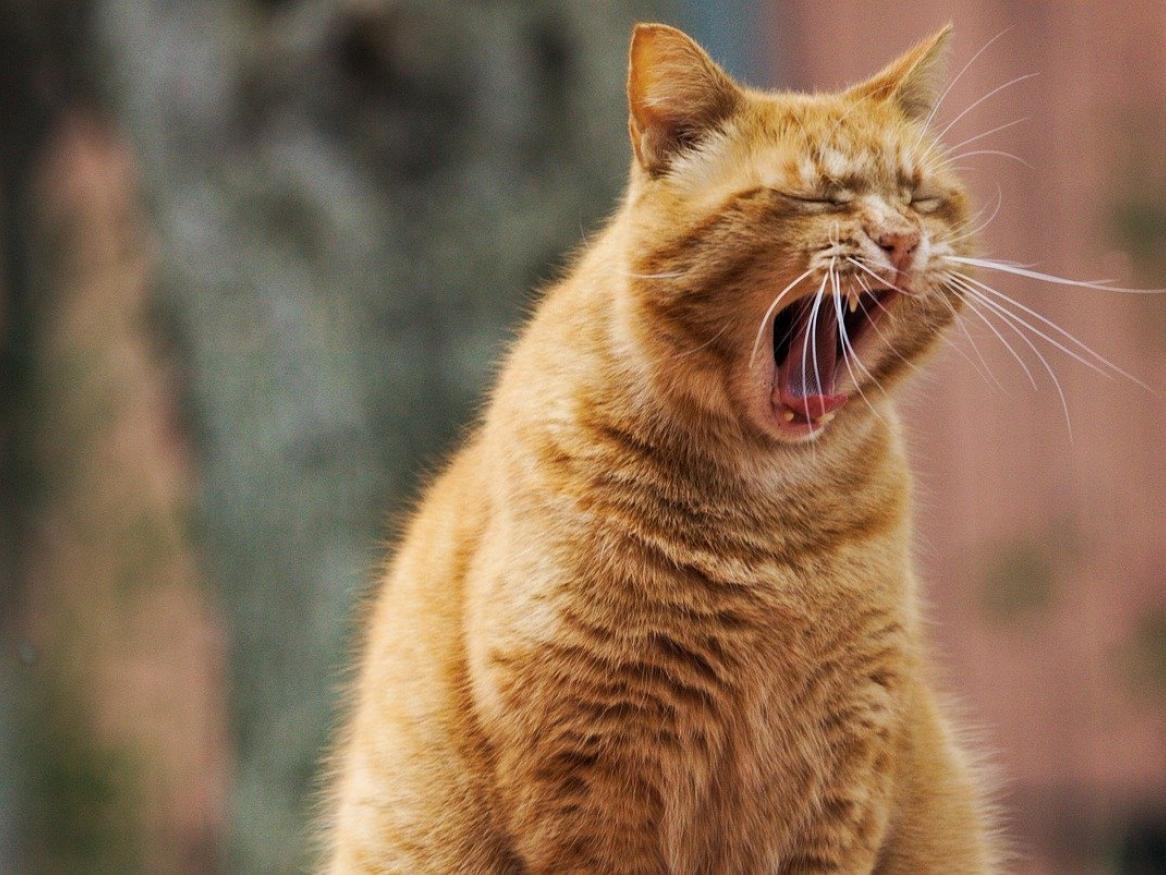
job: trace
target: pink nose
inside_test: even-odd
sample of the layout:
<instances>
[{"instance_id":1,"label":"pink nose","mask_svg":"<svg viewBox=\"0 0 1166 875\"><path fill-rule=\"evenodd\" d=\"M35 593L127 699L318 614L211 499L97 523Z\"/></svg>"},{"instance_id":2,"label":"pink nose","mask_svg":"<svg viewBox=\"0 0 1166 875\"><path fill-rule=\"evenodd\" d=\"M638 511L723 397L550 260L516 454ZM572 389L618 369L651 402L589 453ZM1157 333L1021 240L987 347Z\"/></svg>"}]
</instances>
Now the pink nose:
<instances>
[{"instance_id":1,"label":"pink nose","mask_svg":"<svg viewBox=\"0 0 1166 875\"><path fill-rule=\"evenodd\" d=\"M883 232L876 237L876 242L882 250L886 252L896 270L901 272L907 270L920 242L920 234L916 229L907 231Z\"/></svg>"}]
</instances>

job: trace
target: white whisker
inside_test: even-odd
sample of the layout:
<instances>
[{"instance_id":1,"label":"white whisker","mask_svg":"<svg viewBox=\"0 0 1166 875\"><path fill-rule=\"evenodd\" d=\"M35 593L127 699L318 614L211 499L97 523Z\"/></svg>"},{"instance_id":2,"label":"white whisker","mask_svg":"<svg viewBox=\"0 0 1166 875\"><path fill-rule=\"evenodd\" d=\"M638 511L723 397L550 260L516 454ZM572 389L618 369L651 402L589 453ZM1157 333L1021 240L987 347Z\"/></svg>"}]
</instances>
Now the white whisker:
<instances>
[{"instance_id":1,"label":"white whisker","mask_svg":"<svg viewBox=\"0 0 1166 875\"><path fill-rule=\"evenodd\" d=\"M950 81L933 106L920 131L927 131L935 115L943 101L963 75L984 52L996 41L1007 32L1011 30L1013 26L1009 26L995 35L982 46ZM922 133L916 143L916 147L922 137Z\"/></svg>"},{"instance_id":2,"label":"white whisker","mask_svg":"<svg viewBox=\"0 0 1166 875\"><path fill-rule=\"evenodd\" d=\"M901 360L915 371L921 370L916 364L902 354L886 337L878 328L862 300L861 295L858 300L863 312L866 317L869 328L873 330L883 343L887 347ZM863 277L857 274L853 277L865 291L870 294L873 301L884 313L889 313L886 307L880 302L875 294L866 283ZM944 341L950 342L947 338L941 336Z\"/></svg>"},{"instance_id":3,"label":"white whisker","mask_svg":"<svg viewBox=\"0 0 1166 875\"><path fill-rule=\"evenodd\" d=\"M761 321L753 347L750 359L750 366L754 363L764 333L782 299L797 285L814 272L814 268L810 268L795 279L779 293L766 311Z\"/></svg>"},{"instance_id":4,"label":"white whisker","mask_svg":"<svg viewBox=\"0 0 1166 875\"><path fill-rule=\"evenodd\" d=\"M823 283L816 296L809 320L808 328L810 344L809 348L812 355L816 380L816 388L820 397L822 387L822 383L818 365L816 342L816 321L822 300L825 287L825 280L829 277L828 273L823 279ZM805 396L805 355L807 348L804 344L803 349L803 399ZM811 416L807 405L807 417L812 420L816 417Z\"/></svg>"},{"instance_id":5,"label":"white whisker","mask_svg":"<svg viewBox=\"0 0 1166 875\"><path fill-rule=\"evenodd\" d=\"M1001 385L991 373L990 368L986 374L980 367L963 349L944 334L939 334L940 340L948 345L969 363L974 370L989 383L995 382L999 386ZM885 312L889 312L886 307L882 304L862 279L858 277L859 281L867 291L871 293L875 304ZM886 283L883 279L875 274L858 261L850 259L857 266L875 278L881 283ZM909 297L916 297L897 287L891 286L889 287ZM909 364L913 364L900 354L899 357ZM976 344L969 335L969 340L974 348Z\"/></svg>"},{"instance_id":6,"label":"white whisker","mask_svg":"<svg viewBox=\"0 0 1166 875\"><path fill-rule=\"evenodd\" d=\"M986 307L1009 321L1022 326L1082 364L1108 379L1115 379L1114 375L1108 372L1095 363L1084 358L1031 324L999 303L987 297L981 292L966 283L963 287L967 294L972 295ZM961 275L962 279L968 282L973 282L971 278ZM1105 360L1098 356L1103 362Z\"/></svg>"},{"instance_id":7,"label":"white whisker","mask_svg":"<svg viewBox=\"0 0 1166 875\"><path fill-rule=\"evenodd\" d=\"M831 267L834 306L842 348L843 360L856 390L871 411L881 420L885 420L868 398L862 388L858 378L850 364L851 356L857 366L861 368L885 396L887 392L861 361L850 344L845 325L845 319L841 303L841 290L837 274L833 270L833 261ZM849 347L850 357L846 353Z\"/></svg>"},{"instance_id":8,"label":"white whisker","mask_svg":"<svg viewBox=\"0 0 1166 875\"><path fill-rule=\"evenodd\" d=\"M1028 121L1031 118L1026 116L998 126L982 133L968 138L953 146L946 147L944 151L950 153L965 146L1003 130Z\"/></svg>"},{"instance_id":9,"label":"white whisker","mask_svg":"<svg viewBox=\"0 0 1166 875\"><path fill-rule=\"evenodd\" d=\"M1001 150L974 150L951 156L948 160L954 161L960 159L982 155L990 155L1008 158L1016 161L1030 169L1036 169L1031 164L1015 154Z\"/></svg>"},{"instance_id":10,"label":"white whisker","mask_svg":"<svg viewBox=\"0 0 1166 875\"><path fill-rule=\"evenodd\" d=\"M965 294L961 296L971 312L984 322L984 323L1000 341L1016 360L1029 380L1034 390L1039 389L1036 380L1025 362L1003 336L978 308L976 303L970 295ZM958 290L964 288L957 278L948 274L948 279Z\"/></svg>"},{"instance_id":11,"label":"white whisker","mask_svg":"<svg viewBox=\"0 0 1166 875\"><path fill-rule=\"evenodd\" d=\"M954 229L960 232L952 237L943 238L943 242L950 244L963 239L973 236L988 227L996 217L1002 204L1002 187L997 183L998 198L989 218L981 224L970 230ZM966 225L976 221L983 212L982 208Z\"/></svg>"},{"instance_id":12,"label":"white whisker","mask_svg":"<svg viewBox=\"0 0 1166 875\"><path fill-rule=\"evenodd\" d=\"M915 294L902 289L894 285L867 267L861 260L850 256L846 256L847 260L859 267L859 268L873 277L882 285L908 297L918 297Z\"/></svg>"},{"instance_id":13,"label":"white whisker","mask_svg":"<svg viewBox=\"0 0 1166 875\"><path fill-rule=\"evenodd\" d=\"M1073 343L1080 349L1117 374L1122 376L1155 395L1159 394L1148 385L1133 375L1117 366L1060 326L1041 314L979 280L962 273L953 272L967 282L1009 303L1035 318ZM1027 328L1080 362L1112 379L1111 374L1071 350L1010 311L1004 310L1009 316L1023 323ZM979 298L994 309L1004 309L1002 305L987 298L982 294L977 292Z\"/></svg>"},{"instance_id":14,"label":"white whisker","mask_svg":"<svg viewBox=\"0 0 1166 875\"><path fill-rule=\"evenodd\" d=\"M1007 390L991 369L970 331L960 318L958 312L950 301L944 295L938 296L952 313L954 322L965 336L983 367L991 383L1007 395Z\"/></svg>"},{"instance_id":15,"label":"white whisker","mask_svg":"<svg viewBox=\"0 0 1166 875\"><path fill-rule=\"evenodd\" d=\"M674 359L682 358L693 354L708 346L714 342L728 330L729 326L727 323L717 332L707 340L693 348L676 353L669 358Z\"/></svg>"},{"instance_id":16,"label":"white whisker","mask_svg":"<svg viewBox=\"0 0 1166 875\"><path fill-rule=\"evenodd\" d=\"M960 113L941 131L935 136L935 140L941 140L946 133L957 123L970 112L987 100L1004 89L1021 82L1036 77L1040 73L1033 72L1015 78L995 88L974 102Z\"/></svg>"},{"instance_id":17,"label":"white whisker","mask_svg":"<svg viewBox=\"0 0 1166 875\"><path fill-rule=\"evenodd\" d=\"M1088 281L1074 280L1028 269L1024 267L994 260L953 255L947 256L947 260L978 267L1012 274L1062 285L1133 294L1161 294L1166 293L1165 289L1135 289L1116 287L1108 284L1109 280Z\"/></svg>"},{"instance_id":18,"label":"white whisker","mask_svg":"<svg viewBox=\"0 0 1166 875\"><path fill-rule=\"evenodd\" d=\"M1048 361L1035 345L1011 320L1015 319L1031 330L1035 330L1017 317L990 301L970 287L964 287L965 292L975 297L997 314L1035 354L1049 375L1057 391L1065 417L1069 441L1073 443L1073 435L1070 415L1065 394L1061 385L1054 371Z\"/></svg>"}]
</instances>

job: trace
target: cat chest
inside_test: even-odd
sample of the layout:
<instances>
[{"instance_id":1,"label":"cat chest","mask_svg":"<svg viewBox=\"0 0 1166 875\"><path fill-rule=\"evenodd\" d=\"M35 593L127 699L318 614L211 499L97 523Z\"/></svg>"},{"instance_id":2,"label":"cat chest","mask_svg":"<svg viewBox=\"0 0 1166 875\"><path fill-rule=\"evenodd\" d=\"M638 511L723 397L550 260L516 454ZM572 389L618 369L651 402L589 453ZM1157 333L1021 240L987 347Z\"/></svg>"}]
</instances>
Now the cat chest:
<instances>
[{"instance_id":1,"label":"cat chest","mask_svg":"<svg viewBox=\"0 0 1166 875\"><path fill-rule=\"evenodd\" d=\"M741 871L765 871L766 862L787 857L819 831L832 829L831 820L870 821L889 789L898 734L905 713L909 647L902 626L893 612L871 608L835 612L812 623L807 619L762 627L756 638L740 637L739 648L722 643L720 686L704 700L694 700L677 721L675 756L669 765L662 839L674 861L674 872L702 871L715 860L738 859Z\"/></svg>"}]
</instances>

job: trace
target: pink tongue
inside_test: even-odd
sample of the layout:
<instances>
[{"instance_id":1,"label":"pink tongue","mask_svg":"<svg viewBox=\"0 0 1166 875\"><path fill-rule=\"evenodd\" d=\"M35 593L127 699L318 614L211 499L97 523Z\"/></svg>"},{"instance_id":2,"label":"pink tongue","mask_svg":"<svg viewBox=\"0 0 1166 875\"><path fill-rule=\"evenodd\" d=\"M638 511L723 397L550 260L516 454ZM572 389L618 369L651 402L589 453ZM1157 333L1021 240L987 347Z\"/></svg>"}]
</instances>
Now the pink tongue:
<instances>
[{"instance_id":1,"label":"pink tongue","mask_svg":"<svg viewBox=\"0 0 1166 875\"><path fill-rule=\"evenodd\" d=\"M824 303L819 309L815 321L815 330L812 338L809 331L809 314L799 321L796 335L790 345L789 354L780 367L777 383L780 403L811 420L842 406L847 400L846 394L833 394L835 379L837 338L838 334L836 314Z\"/></svg>"}]
</instances>

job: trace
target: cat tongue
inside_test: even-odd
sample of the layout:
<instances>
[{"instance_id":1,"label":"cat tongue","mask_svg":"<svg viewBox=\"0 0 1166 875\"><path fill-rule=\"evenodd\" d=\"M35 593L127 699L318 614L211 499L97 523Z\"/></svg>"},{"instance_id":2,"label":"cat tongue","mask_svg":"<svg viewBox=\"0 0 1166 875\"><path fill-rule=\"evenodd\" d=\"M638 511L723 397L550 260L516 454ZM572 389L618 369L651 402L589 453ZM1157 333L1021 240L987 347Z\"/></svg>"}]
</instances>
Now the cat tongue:
<instances>
[{"instance_id":1,"label":"cat tongue","mask_svg":"<svg viewBox=\"0 0 1166 875\"><path fill-rule=\"evenodd\" d=\"M778 399L782 405L800 414L807 419L814 419L841 407L847 400L846 394L834 394L838 331L836 315L828 306L820 306L814 322L814 331L812 336L809 329L810 314L808 310L798 321L795 336L790 345L787 357L779 366L777 385Z\"/></svg>"}]
</instances>

